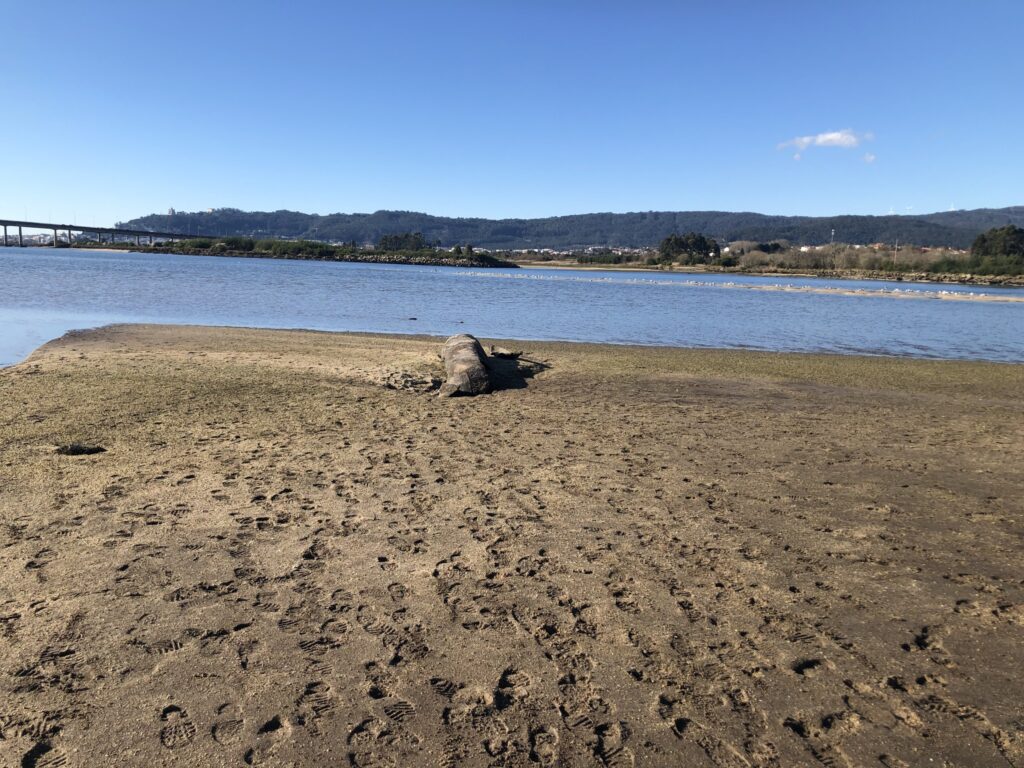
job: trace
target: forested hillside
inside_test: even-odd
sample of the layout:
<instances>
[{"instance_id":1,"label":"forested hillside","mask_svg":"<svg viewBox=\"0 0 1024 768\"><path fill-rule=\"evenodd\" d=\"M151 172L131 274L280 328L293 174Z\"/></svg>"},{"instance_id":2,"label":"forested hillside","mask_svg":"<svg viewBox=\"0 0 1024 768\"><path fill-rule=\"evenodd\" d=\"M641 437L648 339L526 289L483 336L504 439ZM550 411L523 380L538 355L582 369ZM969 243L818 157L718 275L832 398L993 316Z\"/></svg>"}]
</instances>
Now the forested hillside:
<instances>
[{"instance_id":1,"label":"forested hillside","mask_svg":"<svg viewBox=\"0 0 1024 768\"><path fill-rule=\"evenodd\" d=\"M370 214L307 214L293 211L249 212L226 208L205 212L151 215L124 222L117 226L219 236L302 238L361 244L376 243L384 236L413 232L422 233L427 243L448 246L465 243L492 249L557 248L593 246L653 247L671 233L699 232L722 242L787 240L796 245L829 243L834 229L835 241L856 244L901 242L925 246L967 248L983 230L1011 225L1024 226L1024 205L1010 208L944 212L915 216L845 216L823 217L768 216L763 214L709 211L675 212L599 213L535 219L509 219L451 218L404 211L380 211Z\"/></svg>"}]
</instances>

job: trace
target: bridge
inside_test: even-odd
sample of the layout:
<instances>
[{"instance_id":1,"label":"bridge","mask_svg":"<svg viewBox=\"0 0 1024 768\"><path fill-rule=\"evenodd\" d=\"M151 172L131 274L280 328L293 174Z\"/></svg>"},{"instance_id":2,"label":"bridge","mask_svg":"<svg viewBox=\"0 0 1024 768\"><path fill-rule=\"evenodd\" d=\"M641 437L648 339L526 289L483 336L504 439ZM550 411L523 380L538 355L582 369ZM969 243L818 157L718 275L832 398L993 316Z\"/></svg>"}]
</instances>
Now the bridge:
<instances>
[{"instance_id":1,"label":"bridge","mask_svg":"<svg viewBox=\"0 0 1024 768\"><path fill-rule=\"evenodd\" d=\"M86 226L0 219L3 230L3 247L13 245L14 235L9 235L9 228L17 228L17 246L24 247L23 229L47 230L53 232L53 247L59 247L61 237L66 232L66 240L69 246L73 243L72 233L77 232L83 235L95 235L97 242L102 243L106 235L112 243L118 238L135 238L136 244L141 246L143 238L147 238L151 245L155 238L159 240L170 241L204 236L197 234L188 234L117 228Z\"/></svg>"}]
</instances>

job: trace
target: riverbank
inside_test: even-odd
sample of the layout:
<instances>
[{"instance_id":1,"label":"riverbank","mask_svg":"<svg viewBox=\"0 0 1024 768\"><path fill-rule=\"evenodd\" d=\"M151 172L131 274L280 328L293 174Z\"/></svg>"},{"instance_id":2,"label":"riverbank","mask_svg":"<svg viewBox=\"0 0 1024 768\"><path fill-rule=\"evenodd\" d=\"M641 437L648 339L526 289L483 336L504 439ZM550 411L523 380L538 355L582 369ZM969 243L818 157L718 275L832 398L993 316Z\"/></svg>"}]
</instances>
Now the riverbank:
<instances>
[{"instance_id":1,"label":"riverbank","mask_svg":"<svg viewBox=\"0 0 1024 768\"><path fill-rule=\"evenodd\" d=\"M189 245L190 241L152 245L127 245L123 248L111 248L109 244L101 245L76 245L76 247L91 250L117 250L147 253L272 259L289 259L314 261L480 268L517 268L517 264L482 253L457 254L446 251L425 250L417 251L377 251L345 246L333 246L326 243L314 242L306 243L312 250L302 250L303 242L275 241L265 241L283 247L296 246L290 249L275 252L255 249L242 249L230 247L215 239L209 239L209 247L196 247Z\"/></svg>"},{"instance_id":2,"label":"riverbank","mask_svg":"<svg viewBox=\"0 0 1024 768\"><path fill-rule=\"evenodd\" d=\"M1024 692L1024 589L1018 574L1024 530L1024 366L857 357L506 342L531 361L505 365L502 391L475 399L437 400L439 338L167 326L119 326L52 341L0 379L0 764L165 765L717 765L917 765L925 759L991 767L1024 762L1019 702ZM54 448L72 444L105 449L89 455L59 455Z\"/></svg>"},{"instance_id":3,"label":"riverbank","mask_svg":"<svg viewBox=\"0 0 1024 768\"><path fill-rule=\"evenodd\" d=\"M771 277L778 276L837 279L887 281L1009 287L1024 287L1024 275L982 275L912 271L902 272L882 270L838 269L807 269L720 267L711 265L683 266L648 265L639 263L615 264L581 264L573 260L549 261L535 261L517 260L515 264L524 268L658 272L667 272L691 274L728 274Z\"/></svg>"},{"instance_id":4,"label":"riverbank","mask_svg":"<svg viewBox=\"0 0 1024 768\"><path fill-rule=\"evenodd\" d=\"M936 285L932 285L867 288L863 287L845 287L838 285L794 284L782 282L763 282L699 279L702 275L706 277L713 273L704 271L664 270L655 272L647 271L644 278L637 276L642 270L617 270L633 274L631 278L620 278L624 282L655 284L670 286L724 290L757 291L836 296L932 300L973 301L1005 303L1024 303L1024 291L999 291L995 292L943 290ZM529 272L511 272L500 277L512 280L535 280L538 276ZM692 279L678 280L667 279L667 273L678 272L692 275ZM570 267L550 267L553 272L588 271L574 269ZM608 277L593 278L575 278L581 280L612 281ZM772 275L753 275L759 277L772 277ZM813 277L801 274L801 278Z\"/></svg>"}]
</instances>

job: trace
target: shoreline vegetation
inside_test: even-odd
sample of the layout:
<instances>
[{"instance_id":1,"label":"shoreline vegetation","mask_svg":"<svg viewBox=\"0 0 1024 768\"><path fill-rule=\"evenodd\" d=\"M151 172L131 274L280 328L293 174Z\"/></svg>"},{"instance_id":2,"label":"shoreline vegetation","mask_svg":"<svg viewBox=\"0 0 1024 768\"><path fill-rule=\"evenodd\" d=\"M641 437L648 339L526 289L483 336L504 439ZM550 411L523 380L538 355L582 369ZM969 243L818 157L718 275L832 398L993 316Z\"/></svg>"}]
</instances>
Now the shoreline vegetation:
<instances>
[{"instance_id":1,"label":"shoreline vegetation","mask_svg":"<svg viewBox=\"0 0 1024 768\"><path fill-rule=\"evenodd\" d=\"M714 239L695 233L668 236L655 248L584 248L566 251L547 249L511 251L489 251L468 245L450 247L429 244L420 232L382 236L375 245L297 240L257 239L246 237L204 237L154 245L82 243L79 247L108 247L145 252L265 258L275 258L485 268L545 267L702 272L734 274L807 276L834 279L874 280L1024 287L1024 230L1010 225L980 234L969 251L911 246L833 244L822 246L796 246L784 241L767 242L735 241L721 247Z\"/></svg>"},{"instance_id":2,"label":"shoreline vegetation","mask_svg":"<svg viewBox=\"0 0 1024 768\"><path fill-rule=\"evenodd\" d=\"M757 242L734 241L723 247L713 239L697 233L673 234L663 240L656 251L593 249L575 255L576 264L598 266L642 266L655 269L685 267L711 271L756 274L799 274L830 278L862 279L1019 286L1024 286L1024 229L1011 225L979 234L969 250L876 244L866 245L837 243L815 246L796 246L786 241Z\"/></svg>"},{"instance_id":3,"label":"shoreline vegetation","mask_svg":"<svg viewBox=\"0 0 1024 768\"><path fill-rule=\"evenodd\" d=\"M176 753L194 765L496 765L651 765L710 764L800 766L823 754L843 765L906 764L930 754L967 766L1021 765L1024 743L1014 723L1024 691L1020 560L1024 547L1023 365L727 350L692 350L480 339L523 352L505 365L495 394L438 400L441 338L178 326L124 325L66 335L0 375L0 537L2 765L104 765L117 753L140 765L166 765Z\"/></svg>"},{"instance_id":4,"label":"shoreline vegetation","mask_svg":"<svg viewBox=\"0 0 1024 768\"><path fill-rule=\"evenodd\" d=\"M401 239L391 246L370 248L353 244L336 244L304 240L258 240L242 237L193 238L175 242L139 246L133 243L78 243L74 247L121 250L149 253L279 259L294 259L323 261L482 268L518 268L517 264L502 260L488 253L474 250L471 245L450 250L431 248L415 240L407 241Z\"/></svg>"}]
</instances>

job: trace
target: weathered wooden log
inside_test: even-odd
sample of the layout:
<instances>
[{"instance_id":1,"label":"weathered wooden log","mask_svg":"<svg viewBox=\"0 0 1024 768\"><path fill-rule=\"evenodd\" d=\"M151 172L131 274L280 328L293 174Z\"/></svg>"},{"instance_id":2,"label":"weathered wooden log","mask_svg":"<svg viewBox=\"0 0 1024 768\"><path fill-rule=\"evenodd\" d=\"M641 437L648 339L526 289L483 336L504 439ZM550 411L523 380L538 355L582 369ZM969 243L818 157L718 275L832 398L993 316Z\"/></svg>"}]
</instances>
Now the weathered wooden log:
<instances>
[{"instance_id":1,"label":"weathered wooden log","mask_svg":"<svg viewBox=\"0 0 1024 768\"><path fill-rule=\"evenodd\" d=\"M491 345L489 352L490 356L505 359L517 359L522 355L522 351L512 351L503 347Z\"/></svg>"},{"instance_id":2,"label":"weathered wooden log","mask_svg":"<svg viewBox=\"0 0 1024 768\"><path fill-rule=\"evenodd\" d=\"M448 338L443 347L441 355L446 368L447 379L440 389L438 397L450 397L458 394L475 395L490 392L491 384L484 351L477 339L469 334L458 334Z\"/></svg>"}]
</instances>

